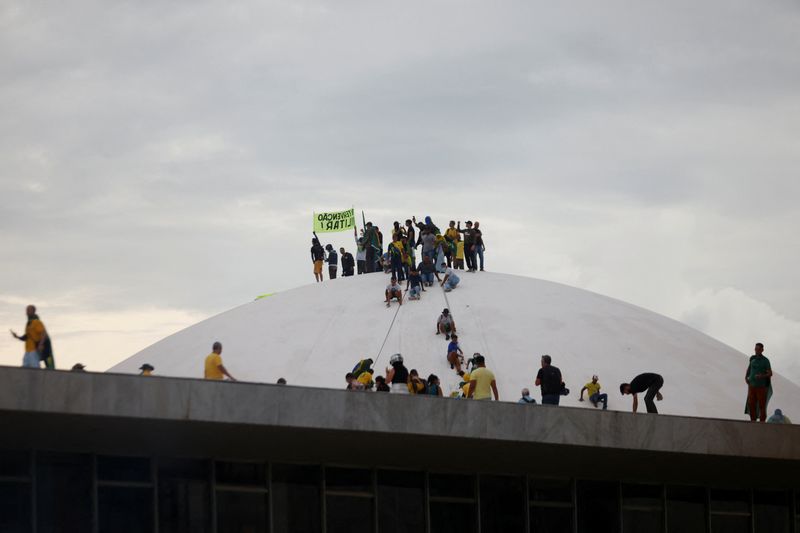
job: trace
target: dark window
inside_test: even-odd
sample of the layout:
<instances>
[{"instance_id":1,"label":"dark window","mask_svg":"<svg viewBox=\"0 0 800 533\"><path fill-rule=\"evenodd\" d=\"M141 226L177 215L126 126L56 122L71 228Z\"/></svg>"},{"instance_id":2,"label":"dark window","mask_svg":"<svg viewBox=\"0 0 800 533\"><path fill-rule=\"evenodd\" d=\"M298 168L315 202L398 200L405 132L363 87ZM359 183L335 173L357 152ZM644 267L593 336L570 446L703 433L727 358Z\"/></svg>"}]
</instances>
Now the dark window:
<instances>
[{"instance_id":1,"label":"dark window","mask_svg":"<svg viewBox=\"0 0 800 533\"><path fill-rule=\"evenodd\" d=\"M3 451L0 455L0 477L6 477L25 478L30 479L30 457L28 452Z\"/></svg>"},{"instance_id":2,"label":"dark window","mask_svg":"<svg viewBox=\"0 0 800 533\"><path fill-rule=\"evenodd\" d=\"M327 533L370 533L374 531L374 498L333 495L327 495L326 507Z\"/></svg>"},{"instance_id":3,"label":"dark window","mask_svg":"<svg viewBox=\"0 0 800 533\"><path fill-rule=\"evenodd\" d=\"M431 473L429 476L430 496L433 498L439 497L475 499L475 481L474 476L468 475Z\"/></svg>"},{"instance_id":4,"label":"dark window","mask_svg":"<svg viewBox=\"0 0 800 533\"><path fill-rule=\"evenodd\" d=\"M750 511L750 498L749 491L745 490L737 490L711 489L710 495L711 501L711 513L740 513L749 515Z\"/></svg>"},{"instance_id":5,"label":"dark window","mask_svg":"<svg viewBox=\"0 0 800 533\"><path fill-rule=\"evenodd\" d=\"M530 500L538 502L555 502L567 504L573 506L572 484L570 480L554 479L531 479L529 482L529 492Z\"/></svg>"},{"instance_id":6,"label":"dark window","mask_svg":"<svg viewBox=\"0 0 800 533\"><path fill-rule=\"evenodd\" d=\"M431 533L468 533L477 532L477 520L475 503L463 503L443 501L430 501L430 513Z\"/></svg>"},{"instance_id":7,"label":"dark window","mask_svg":"<svg viewBox=\"0 0 800 533\"><path fill-rule=\"evenodd\" d=\"M383 533L401 533L425 530L425 502L424 473L386 470L380 470L377 475L378 485L377 489L378 493L379 531Z\"/></svg>"},{"instance_id":8,"label":"dark window","mask_svg":"<svg viewBox=\"0 0 800 533\"><path fill-rule=\"evenodd\" d=\"M373 493L372 471L367 469L355 469L330 467L325 469L325 482L327 491L341 491L350 492Z\"/></svg>"},{"instance_id":9,"label":"dark window","mask_svg":"<svg viewBox=\"0 0 800 533\"><path fill-rule=\"evenodd\" d=\"M208 462L196 460L159 459L158 507L159 533L202 533L210 530L210 499Z\"/></svg>"},{"instance_id":10,"label":"dark window","mask_svg":"<svg viewBox=\"0 0 800 533\"><path fill-rule=\"evenodd\" d=\"M753 496L754 500L754 508L755 532L782 533L789 533L791 529L791 515L790 496L788 493L779 491L755 491Z\"/></svg>"},{"instance_id":11,"label":"dark window","mask_svg":"<svg viewBox=\"0 0 800 533\"><path fill-rule=\"evenodd\" d=\"M711 517L711 529L712 533L750 533L751 520L749 516L744 516L712 514Z\"/></svg>"},{"instance_id":12,"label":"dark window","mask_svg":"<svg viewBox=\"0 0 800 533\"><path fill-rule=\"evenodd\" d=\"M561 507L531 506L530 511L531 533L572 533L573 529L573 507Z\"/></svg>"},{"instance_id":13,"label":"dark window","mask_svg":"<svg viewBox=\"0 0 800 533\"><path fill-rule=\"evenodd\" d=\"M664 531L663 494L663 486L657 485L622 484L623 530L627 533L647 533Z\"/></svg>"},{"instance_id":14,"label":"dark window","mask_svg":"<svg viewBox=\"0 0 800 533\"><path fill-rule=\"evenodd\" d=\"M520 477L494 476L481 476L479 485L481 533L525 531L525 515L527 507L525 499L525 479Z\"/></svg>"},{"instance_id":15,"label":"dark window","mask_svg":"<svg viewBox=\"0 0 800 533\"><path fill-rule=\"evenodd\" d=\"M153 504L153 488L132 487L100 486L98 490L98 505L99 533L145 533L154 531Z\"/></svg>"},{"instance_id":16,"label":"dark window","mask_svg":"<svg viewBox=\"0 0 800 533\"><path fill-rule=\"evenodd\" d=\"M268 495L266 491L240 491L216 490L217 519L217 533L251 533L268 531Z\"/></svg>"},{"instance_id":17,"label":"dark window","mask_svg":"<svg viewBox=\"0 0 800 533\"><path fill-rule=\"evenodd\" d=\"M105 481L126 481L147 483L151 481L151 468L150 459L145 458L121 457L97 456L97 470L98 480Z\"/></svg>"},{"instance_id":18,"label":"dark window","mask_svg":"<svg viewBox=\"0 0 800 533\"><path fill-rule=\"evenodd\" d=\"M300 465L286 465L274 464L272 470L273 533L291 533L301 531L310 533L322 531L321 505L321 467Z\"/></svg>"},{"instance_id":19,"label":"dark window","mask_svg":"<svg viewBox=\"0 0 800 533\"><path fill-rule=\"evenodd\" d=\"M216 483L224 485L249 486L266 488L266 466L262 463L217 462L216 461L215 466Z\"/></svg>"},{"instance_id":20,"label":"dark window","mask_svg":"<svg viewBox=\"0 0 800 533\"><path fill-rule=\"evenodd\" d=\"M667 517L668 533L707 533L707 526L706 510L707 506L707 493L704 487L666 487L667 503Z\"/></svg>"},{"instance_id":21,"label":"dark window","mask_svg":"<svg viewBox=\"0 0 800 533\"><path fill-rule=\"evenodd\" d=\"M92 457L85 455L57 454L39 454L37 458L36 474L37 514L38 533L48 533L82 531L91 531L92 523Z\"/></svg>"},{"instance_id":22,"label":"dark window","mask_svg":"<svg viewBox=\"0 0 800 533\"><path fill-rule=\"evenodd\" d=\"M620 510L619 493L619 485L614 482L590 481L576 481L576 496L578 523L578 533L616 533L620 530L619 517Z\"/></svg>"},{"instance_id":23,"label":"dark window","mask_svg":"<svg viewBox=\"0 0 800 533\"><path fill-rule=\"evenodd\" d=\"M0 531L7 533L28 533L31 528L31 489L29 483L9 482L0 482Z\"/></svg>"}]
</instances>

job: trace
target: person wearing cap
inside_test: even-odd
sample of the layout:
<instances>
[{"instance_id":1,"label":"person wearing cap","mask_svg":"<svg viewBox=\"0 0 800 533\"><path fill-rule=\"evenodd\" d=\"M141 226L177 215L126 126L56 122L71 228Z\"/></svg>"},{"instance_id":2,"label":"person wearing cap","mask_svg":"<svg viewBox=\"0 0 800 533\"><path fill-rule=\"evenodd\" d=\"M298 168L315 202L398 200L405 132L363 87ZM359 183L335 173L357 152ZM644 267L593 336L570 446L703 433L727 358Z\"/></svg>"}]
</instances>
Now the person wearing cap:
<instances>
[{"instance_id":1,"label":"person wearing cap","mask_svg":"<svg viewBox=\"0 0 800 533\"><path fill-rule=\"evenodd\" d=\"M76 364L72 366L71 371L74 372L85 372L85 371L86 366L81 363L76 363Z\"/></svg>"},{"instance_id":2,"label":"person wearing cap","mask_svg":"<svg viewBox=\"0 0 800 533\"><path fill-rule=\"evenodd\" d=\"M783 414L781 409L776 409L773 415L768 418L767 423L782 424L792 424L791 420Z\"/></svg>"},{"instance_id":3,"label":"person wearing cap","mask_svg":"<svg viewBox=\"0 0 800 533\"><path fill-rule=\"evenodd\" d=\"M544 354L541 358L541 367L538 372L535 381L535 385L541 387L541 403L544 405L559 405L561 393L564 384L562 379L562 375L559 368L552 365L552 357Z\"/></svg>"},{"instance_id":4,"label":"person wearing cap","mask_svg":"<svg viewBox=\"0 0 800 533\"><path fill-rule=\"evenodd\" d=\"M460 226L460 222L459 220L457 229L459 232L464 234L464 252L467 270L470 272L474 272L478 269L476 267L475 246L475 233L473 229L473 225L471 221L465 222L466 228L462 230Z\"/></svg>"},{"instance_id":5,"label":"person wearing cap","mask_svg":"<svg viewBox=\"0 0 800 533\"><path fill-rule=\"evenodd\" d=\"M145 363L139 368L141 371L140 375L143 376L151 376L154 369L154 368L151 364Z\"/></svg>"},{"instance_id":6,"label":"person wearing cap","mask_svg":"<svg viewBox=\"0 0 800 533\"><path fill-rule=\"evenodd\" d=\"M633 401L632 412L636 414L638 407L638 393L646 392L645 401L646 408L648 413L658 414L658 412L655 404L652 399L656 398L659 402L663 399L660 390L664 383L662 375L654 373L644 373L636 376L630 383L624 383L620 384L620 392L622 395L633 394Z\"/></svg>"},{"instance_id":7,"label":"person wearing cap","mask_svg":"<svg viewBox=\"0 0 800 533\"><path fill-rule=\"evenodd\" d=\"M528 388L523 388L521 392L521 397L518 401L519 404L536 404L536 400L534 399L530 396L530 392Z\"/></svg>"},{"instance_id":8,"label":"person wearing cap","mask_svg":"<svg viewBox=\"0 0 800 533\"><path fill-rule=\"evenodd\" d=\"M499 395L497 389L495 375L485 365L485 357L480 354L476 354L473 358L478 368L471 371L470 376L470 384L467 396L469 398L473 398L477 400L491 400L493 394L495 401L499 401Z\"/></svg>"},{"instance_id":9,"label":"person wearing cap","mask_svg":"<svg viewBox=\"0 0 800 533\"><path fill-rule=\"evenodd\" d=\"M591 382L585 384L583 388L581 389L579 401L583 401L583 397L584 391L588 391L589 401L597 408L599 402L603 402L603 410L607 410L607 404L608 398L606 393L600 394L601 385L598 382L598 376L593 374Z\"/></svg>"},{"instance_id":10,"label":"person wearing cap","mask_svg":"<svg viewBox=\"0 0 800 533\"><path fill-rule=\"evenodd\" d=\"M445 334L445 340L449 340L451 335L456 334L456 326L453 318L448 308L444 308L441 314L437 321L436 328L437 329L436 334Z\"/></svg>"},{"instance_id":11,"label":"person wearing cap","mask_svg":"<svg viewBox=\"0 0 800 533\"><path fill-rule=\"evenodd\" d=\"M392 385L390 389L392 393L409 394L408 385L410 375L408 370L403 363L403 358L401 354L397 353L390 358L390 367L386 367L386 381Z\"/></svg>"},{"instance_id":12,"label":"person wearing cap","mask_svg":"<svg viewBox=\"0 0 800 533\"><path fill-rule=\"evenodd\" d=\"M231 376L223 364L221 356L222 346L220 342L214 342L212 348L212 353L205 358L204 373L205 379L216 380L222 380L227 376L232 381L237 381L232 375Z\"/></svg>"},{"instance_id":13,"label":"person wearing cap","mask_svg":"<svg viewBox=\"0 0 800 533\"><path fill-rule=\"evenodd\" d=\"M402 305L403 294L402 293L402 288L395 276L392 276L390 282L387 286L385 290L385 298L386 307L389 307L392 299L396 298L399 304Z\"/></svg>"}]
</instances>

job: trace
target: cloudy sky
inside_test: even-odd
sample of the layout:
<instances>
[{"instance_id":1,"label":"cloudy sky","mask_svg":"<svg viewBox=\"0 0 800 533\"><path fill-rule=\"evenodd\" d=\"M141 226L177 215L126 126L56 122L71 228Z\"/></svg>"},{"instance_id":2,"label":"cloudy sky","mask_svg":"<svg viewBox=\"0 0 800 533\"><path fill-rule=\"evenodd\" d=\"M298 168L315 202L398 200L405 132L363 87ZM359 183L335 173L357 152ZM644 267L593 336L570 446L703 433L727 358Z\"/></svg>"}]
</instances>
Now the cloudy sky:
<instances>
[{"instance_id":1,"label":"cloudy sky","mask_svg":"<svg viewBox=\"0 0 800 533\"><path fill-rule=\"evenodd\" d=\"M101 371L170 333L267 292L283 290L313 281L308 253L312 211L356 207L383 228L411 215L481 221L487 245L487 269L558 281L629 301L685 322L749 354L755 340L763 340L776 369L800 382L800 289L797 282L800 181L800 7L795 1L575 2L435 0L394 2L353 0L321 1L38 2L7 0L0 4L0 322L21 333L26 303L35 303L53 337L59 367L79 361ZM23 346L6 334L0 336L0 364L19 365ZM327 241L350 247L350 234L335 234Z\"/></svg>"}]
</instances>

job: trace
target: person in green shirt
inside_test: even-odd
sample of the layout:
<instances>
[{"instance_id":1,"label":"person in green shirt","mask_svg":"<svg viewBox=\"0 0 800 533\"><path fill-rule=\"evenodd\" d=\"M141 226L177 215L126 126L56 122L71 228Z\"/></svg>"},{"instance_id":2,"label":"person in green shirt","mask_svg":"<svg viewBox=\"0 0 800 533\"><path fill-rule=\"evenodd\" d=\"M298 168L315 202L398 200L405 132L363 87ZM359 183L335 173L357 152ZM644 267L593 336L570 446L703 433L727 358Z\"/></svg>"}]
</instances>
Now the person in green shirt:
<instances>
[{"instance_id":1,"label":"person in green shirt","mask_svg":"<svg viewBox=\"0 0 800 533\"><path fill-rule=\"evenodd\" d=\"M764 346L761 342L755 344L755 354L750 357L748 367L745 376L745 380L748 385L748 408L750 420L755 422L757 417L761 423L765 423L767 416L767 399L772 373L770 362L763 354Z\"/></svg>"}]
</instances>

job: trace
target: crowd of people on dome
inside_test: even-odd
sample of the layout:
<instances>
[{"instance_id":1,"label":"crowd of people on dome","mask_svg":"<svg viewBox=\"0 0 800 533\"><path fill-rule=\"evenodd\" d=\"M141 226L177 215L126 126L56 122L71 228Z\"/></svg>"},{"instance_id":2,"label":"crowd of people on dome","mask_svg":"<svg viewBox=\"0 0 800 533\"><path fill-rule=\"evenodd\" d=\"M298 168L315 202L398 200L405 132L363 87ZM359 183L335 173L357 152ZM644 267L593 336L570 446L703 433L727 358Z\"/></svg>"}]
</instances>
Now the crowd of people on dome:
<instances>
[{"instance_id":1,"label":"crowd of people on dome","mask_svg":"<svg viewBox=\"0 0 800 533\"><path fill-rule=\"evenodd\" d=\"M434 275L443 274L446 290L452 290L460 280L453 270L465 270L469 272L484 271L484 258L485 246L479 222L466 221L463 229L460 221L451 220L443 233L428 215L421 223L414 216L403 224L397 221L392 224L389 241L385 241L383 231L371 222L366 222L360 232L354 228L356 252L355 257L342 246L337 252L331 244L323 246L315 232L310 251L315 279L319 283L324 280L323 267L327 263L329 279L336 279L341 262L342 277L378 272L390 273L397 283L414 280L411 287L416 287L418 296L423 283L432 285Z\"/></svg>"}]
</instances>

